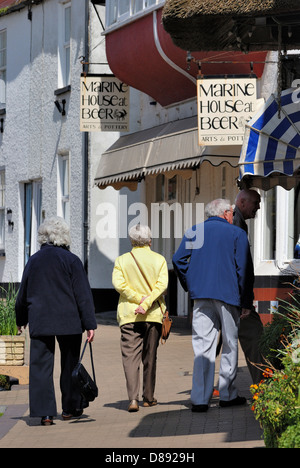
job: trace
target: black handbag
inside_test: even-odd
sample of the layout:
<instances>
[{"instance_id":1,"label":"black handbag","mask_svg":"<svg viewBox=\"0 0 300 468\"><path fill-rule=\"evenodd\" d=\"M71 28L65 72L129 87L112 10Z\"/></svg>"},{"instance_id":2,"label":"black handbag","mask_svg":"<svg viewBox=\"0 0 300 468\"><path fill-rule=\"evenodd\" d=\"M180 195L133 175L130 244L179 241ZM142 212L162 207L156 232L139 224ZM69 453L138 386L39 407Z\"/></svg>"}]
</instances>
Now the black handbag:
<instances>
[{"instance_id":1,"label":"black handbag","mask_svg":"<svg viewBox=\"0 0 300 468\"><path fill-rule=\"evenodd\" d=\"M78 363L74 369L72 373L72 381L74 385L79 391L81 395L86 401L90 402L94 401L98 394L98 388L96 382L93 359L92 348L91 342L89 344L90 350L91 362L93 374L93 379L89 374L81 362L88 342L88 340L86 340L80 359Z\"/></svg>"}]
</instances>

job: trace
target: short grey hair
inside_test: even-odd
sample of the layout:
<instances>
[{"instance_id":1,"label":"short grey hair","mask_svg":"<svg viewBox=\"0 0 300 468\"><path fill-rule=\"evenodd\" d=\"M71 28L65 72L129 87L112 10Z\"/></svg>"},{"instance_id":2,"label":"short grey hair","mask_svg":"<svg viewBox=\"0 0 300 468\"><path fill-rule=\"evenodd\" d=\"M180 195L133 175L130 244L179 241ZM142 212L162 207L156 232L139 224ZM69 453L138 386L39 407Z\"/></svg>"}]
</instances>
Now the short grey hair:
<instances>
[{"instance_id":1,"label":"short grey hair","mask_svg":"<svg viewBox=\"0 0 300 468\"><path fill-rule=\"evenodd\" d=\"M68 225L63 218L56 216L52 216L54 217L47 218L40 226L38 230L38 241L41 245L46 243L51 244L58 246L65 246L69 247L71 243L70 230Z\"/></svg>"},{"instance_id":2,"label":"short grey hair","mask_svg":"<svg viewBox=\"0 0 300 468\"><path fill-rule=\"evenodd\" d=\"M226 211L230 211L232 207L232 206L229 200L223 199L216 199L207 204L205 208L205 215L209 218L215 216L221 216Z\"/></svg>"},{"instance_id":3,"label":"short grey hair","mask_svg":"<svg viewBox=\"0 0 300 468\"><path fill-rule=\"evenodd\" d=\"M152 234L150 228L147 226L138 224L134 226L129 230L129 236L131 243L133 247L136 246L142 247L143 246L150 245L152 238Z\"/></svg>"}]
</instances>

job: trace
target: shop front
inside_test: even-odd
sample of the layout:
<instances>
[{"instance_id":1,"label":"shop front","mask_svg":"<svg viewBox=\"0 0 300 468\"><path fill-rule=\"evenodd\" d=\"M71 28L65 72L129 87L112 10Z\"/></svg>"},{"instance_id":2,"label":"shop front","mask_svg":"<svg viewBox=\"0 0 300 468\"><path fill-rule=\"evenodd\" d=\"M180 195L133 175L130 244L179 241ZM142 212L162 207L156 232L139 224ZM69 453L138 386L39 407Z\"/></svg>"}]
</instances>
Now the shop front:
<instances>
[{"instance_id":1,"label":"shop front","mask_svg":"<svg viewBox=\"0 0 300 468\"><path fill-rule=\"evenodd\" d=\"M111 186L118 190L126 187L134 191L141 185L141 202L126 206L126 195L122 201L123 208L119 215L132 214L126 218L129 222L142 222L150 225L153 236L153 248L165 256L168 264L170 281L167 301L172 315L187 316L190 308L189 297L178 284L172 265L172 257L179 244L186 229L204 220L204 205L213 199L221 197L228 198L233 202L238 191L237 183L239 158L241 145L198 146L198 117L194 116L123 136L101 156L94 183L101 189Z\"/></svg>"}]
</instances>

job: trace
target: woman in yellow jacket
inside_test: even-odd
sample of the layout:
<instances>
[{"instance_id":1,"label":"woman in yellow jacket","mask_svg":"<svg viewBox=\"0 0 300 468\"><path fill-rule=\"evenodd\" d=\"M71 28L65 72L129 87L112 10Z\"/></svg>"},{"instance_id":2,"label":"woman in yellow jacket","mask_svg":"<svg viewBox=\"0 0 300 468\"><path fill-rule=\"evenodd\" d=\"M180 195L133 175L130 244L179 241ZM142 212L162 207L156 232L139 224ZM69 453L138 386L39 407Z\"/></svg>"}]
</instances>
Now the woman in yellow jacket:
<instances>
[{"instance_id":1,"label":"woman in yellow jacket","mask_svg":"<svg viewBox=\"0 0 300 468\"><path fill-rule=\"evenodd\" d=\"M143 362L143 406L152 406L157 404L154 394L156 374L156 368L157 350L161 333L162 318L166 308L163 296L168 286L168 271L165 257L151 250L151 232L148 226L143 226L138 224L130 229L129 235L133 250L121 256L116 259L112 279L114 287L120 295L118 306L117 316L121 334L121 350L129 400L128 412L139 411L139 373L140 363Z\"/></svg>"}]
</instances>

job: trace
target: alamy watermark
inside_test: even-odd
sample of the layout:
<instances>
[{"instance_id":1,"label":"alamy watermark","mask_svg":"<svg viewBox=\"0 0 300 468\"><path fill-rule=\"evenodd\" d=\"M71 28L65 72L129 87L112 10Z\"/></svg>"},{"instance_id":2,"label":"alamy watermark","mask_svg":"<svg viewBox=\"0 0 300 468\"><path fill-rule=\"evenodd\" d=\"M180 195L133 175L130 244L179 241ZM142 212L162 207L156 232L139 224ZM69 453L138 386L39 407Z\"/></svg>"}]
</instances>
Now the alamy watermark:
<instances>
[{"instance_id":1,"label":"alamy watermark","mask_svg":"<svg viewBox=\"0 0 300 468\"><path fill-rule=\"evenodd\" d=\"M147 225L151 226L152 238L156 238L169 239L174 238L181 239L185 233L187 239L185 248L198 249L202 247L204 242L204 203L187 203L181 204L177 202L170 204L166 202L158 203L152 203L149 209L145 203L138 202L129 204L127 195L120 195L118 207L114 203L107 202L99 203L96 209L96 216L98 220L96 226L96 233L99 239L106 239L127 238L130 228L136 224Z\"/></svg>"}]
</instances>

